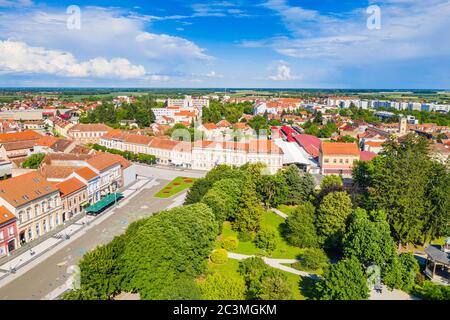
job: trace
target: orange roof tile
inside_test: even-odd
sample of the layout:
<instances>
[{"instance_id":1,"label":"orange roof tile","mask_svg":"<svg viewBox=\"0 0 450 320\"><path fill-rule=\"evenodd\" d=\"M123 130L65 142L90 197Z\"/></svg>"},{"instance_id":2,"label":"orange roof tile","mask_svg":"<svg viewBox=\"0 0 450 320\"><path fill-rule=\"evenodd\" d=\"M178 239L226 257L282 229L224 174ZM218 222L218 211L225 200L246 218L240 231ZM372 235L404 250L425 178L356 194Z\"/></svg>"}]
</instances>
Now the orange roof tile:
<instances>
[{"instance_id":1,"label":"orange roof tile","mask_svg":"<svg viewBox=\"0 0 450 320\"><path fill-rule=\"evenodd\" d=\"M112 157L111 154L107 153L99 153L92 158L86 161L88 163L96 169L100 171L102 171L115 165L120 164L120 162L116 157Z\"/></svg>"},{"instance_id":2,"label":"orange roof tile","mask_svg":"<svg viewBox=\"0 0 450 320\"><path fill-rule=\"evenodd\" d=\"M0 181L0 197L2 198L14 207L18 207L29 202L41 197L55 192L57 189L40 174L37 172L31 172L19 176L2 181Z\"/></svg>"},{"instance_id":3,"label":"orange roof tile","mask_svg":"<svg viewBox=\"0 0 450 320\"><path fill-rule=\"evenodd\" d=\"M112 128L104 124L100 124L102 123L98 124L78 124L69 129L69 132L77 131L86 132L92 132L105 131L107 132L112 130Z\"/></svg>"},{"instance_id":4,"label":"orange roof tile","mask_svg":"<svg viewBox=\"0 0 450 320\"><path fill-rule=\"evenodd\" d=\"M60 191L61 195L64 197L69 195L86 187L86 185L82 182L76 178L71 178L67 180L66 180L55 185Z\"/></svg>"},{"instance_id":5,"label":"orange roof tile","mask_svg":"<svg viewBox=\"0 0 450 320\"><path fill-rule=\"evenodd\" d=\"M2 225L6 223L16 219L16 216L12 213L5 207L4 206L0 206L0 225Z\"/></svg>"},{"instance_id":6,"label":"orange roof tile","mask_svg":"<svg viewBox=\"0 0 450 320\"><path fill-rule=\"evenodd\" d=\"M75 173L84 179L88 181L98 177L98 174L94 172L94 171L87 167L83 167L76 170Z\"/></svg>"},{"instance_id":7,"label":"orange roof tile","mask_svg":"<svg viewBox=\"0 0 450 320\"><path fill-rule=\"evenodd\" d=\"M322 142L321 149L323 154L328 155L358 155L359 157L359 149L356 143L331 142Z\"/></svg>"},{"instance_id":8,"label":"orange roof tile","mask_svg":"<svg viewBox=\"0 0 450 320\"><path fill-rule=\"evenodd\" d=\"M35 144L37 146L50 147L59 140L57 138L53 136L49 136L45 135L47 136L43 136L36 141Z\"/></svg>"},{"instance_id":9,"label":"orange roof tile","mask_svg":"<svg viewBox=\"0 0 450 320\"><path fill-rule=\"evenodd\" d=\"M25 132L20 132L8 133L0 134L0 143L14 142L32 140L37 140L43 136L35 131L23 131Z\"/></svg>"}]
</instances>

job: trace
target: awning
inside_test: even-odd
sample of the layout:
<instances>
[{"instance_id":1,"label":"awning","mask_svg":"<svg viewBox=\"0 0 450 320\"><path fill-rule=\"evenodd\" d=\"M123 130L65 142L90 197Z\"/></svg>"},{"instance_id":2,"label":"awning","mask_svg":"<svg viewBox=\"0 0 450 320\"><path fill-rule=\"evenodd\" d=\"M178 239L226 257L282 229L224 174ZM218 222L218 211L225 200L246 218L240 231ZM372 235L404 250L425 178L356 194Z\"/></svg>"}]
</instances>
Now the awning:
<instances>
[{"instance_id":1,"label":"awning","mask_svg":"<svg viewBox=\"0 0 450 320\"><path fill-rule=\"evenodd\" d=\"M122 193L112 193L114 194L110 194L86 209L86 212L91 213L97 213L101 211L108 206L118 200L124 197Z\"/></svg>"}]
</instances>

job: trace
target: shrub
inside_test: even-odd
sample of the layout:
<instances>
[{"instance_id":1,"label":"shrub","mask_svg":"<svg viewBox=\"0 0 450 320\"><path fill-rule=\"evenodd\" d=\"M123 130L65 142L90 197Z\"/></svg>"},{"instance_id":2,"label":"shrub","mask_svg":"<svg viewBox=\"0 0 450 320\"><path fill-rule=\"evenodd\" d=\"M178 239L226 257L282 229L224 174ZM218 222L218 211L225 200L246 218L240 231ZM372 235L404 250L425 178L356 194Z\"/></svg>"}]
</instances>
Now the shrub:
<instances>
[{"instance_id":1,"label":"shrub","mask_svg":"<svg viewBox=\"0 0 450 320\"><path fill-rule=\"evenodd\" d=\"M240 231L238 235L238 239L243 242L246 242L253 241L254 237L254 233L245 231Z\"/></svg>"},{"instance_id":2,"label":"shrub","mask_svg":"<svg viewBox=\"0 0 450 320\"><path fill-rule=\"evenodd\" d=\"M413 291L413 294L416 295L422 299L427 300L450 300L450 286L440 285L434 283L428 280L426 282L425 280L422 286L416 285Z\"/></svg>"},{"instance_id":3,"label":"shrub","mask_svg":"<svg viewBox=\"0 0 450 320\"><path fill-rule=\"evenodd\" d=\"M238 246L238 240L236 237L232 236L227 236L229 237L225 237L222 241L222 247L228 251L232 251L236 249Z\"/></svg>"},{"instance_id":4,"label":"shrub","mask_svg":"<svg viewBox=\"0 0 450 320\"><path fill-rule=\"evenodd\" d=\"M299 259L301 260L299 263L300 267L307 270L317 270L326 266L328 262L328 258L324 251L320 249L314 248L309 248L304 250L304 252L300 255Z\"/></svg>"},{"instance_id":5,"label":"shrub","mask_svg":"<svg viewBox=\"0 0 450 320\"><path fill-rule=\"evenodd\" d=\"M223 264L227 262L228 258L227 250L223 249L217 249L212 252L210 256L210 260L214 263L219 264Z\"/></svg>"},{"instance_id":6,"label":"shrub","mask_svg":"<svg viewBox=\"0 0 450 320\"><path fill-rule=\"evenodd\" d=\"M254 239L255 244L258 248L265 249L268 251L272 251L276 249L277 245L276 237L276 233L275 230L267 228L263 228L256 234L255 241Z\"/></svg>"}]
</instances>

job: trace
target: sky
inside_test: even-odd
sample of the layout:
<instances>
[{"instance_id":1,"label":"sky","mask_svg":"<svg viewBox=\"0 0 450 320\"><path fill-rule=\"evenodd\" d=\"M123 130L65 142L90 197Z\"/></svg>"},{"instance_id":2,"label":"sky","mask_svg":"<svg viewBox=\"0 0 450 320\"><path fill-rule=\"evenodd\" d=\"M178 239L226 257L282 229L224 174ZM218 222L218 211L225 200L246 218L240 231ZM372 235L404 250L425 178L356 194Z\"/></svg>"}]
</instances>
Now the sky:
<instances>
[{"instance_id":1,"label":"sky","mask_svg":"<svg viewBox=\"0 0 450 320\"><path fill-rule=\"evenodd\" d=\"M257 88L426 89L450 89L450 0L227 0L223 1L185 0L129 0L125 1L73 0L0 0L0 87L116 87Z\"/></svg>"}]
</instances>

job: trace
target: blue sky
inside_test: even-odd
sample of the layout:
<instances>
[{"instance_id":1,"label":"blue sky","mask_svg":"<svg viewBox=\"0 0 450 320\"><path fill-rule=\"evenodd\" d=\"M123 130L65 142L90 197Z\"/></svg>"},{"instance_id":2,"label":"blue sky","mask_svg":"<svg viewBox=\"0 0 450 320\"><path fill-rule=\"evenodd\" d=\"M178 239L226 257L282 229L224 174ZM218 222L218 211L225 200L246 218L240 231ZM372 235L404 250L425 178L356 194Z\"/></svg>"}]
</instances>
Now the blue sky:
<instances>
[{"instance_id":1,"label":"blue sky","mask_svg":"<svg viewBox=\"0 0 450 320\"><path fill-rule=\"evenodd\" d=\"M227 87L311 88L450 88L450 1L446 0L320 0L260 0L188 1L182 0L80 1L0 0L0 86L167 87ZM367 12L368 7L379 9L379 20L373 20L373 11ZM70 5L77 5L81 13L66 12ZM368 28L368 23L379 22L379 28Z\"/></svg>"}]
</instances>

